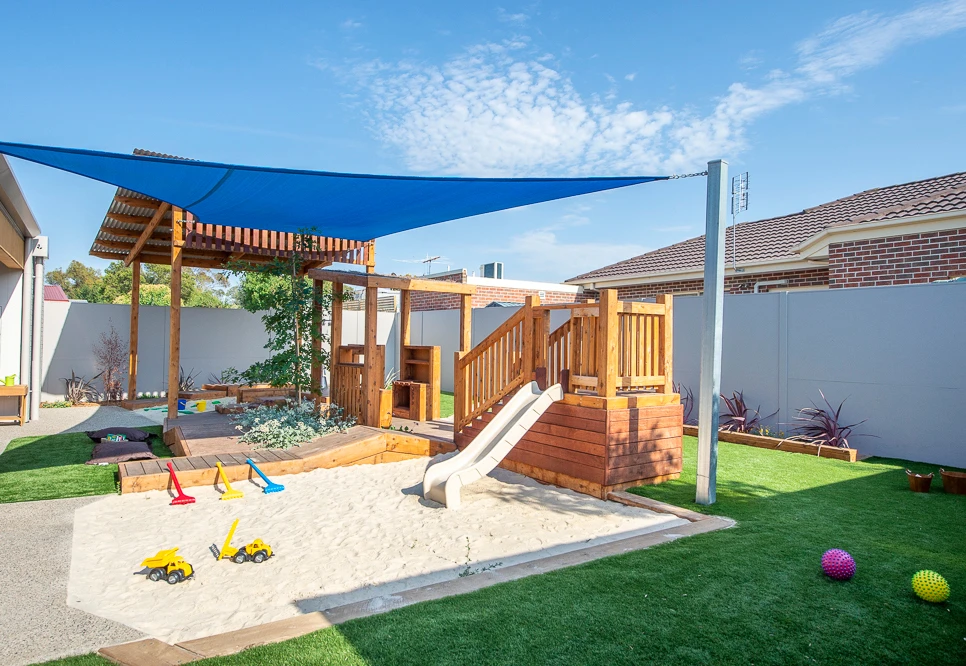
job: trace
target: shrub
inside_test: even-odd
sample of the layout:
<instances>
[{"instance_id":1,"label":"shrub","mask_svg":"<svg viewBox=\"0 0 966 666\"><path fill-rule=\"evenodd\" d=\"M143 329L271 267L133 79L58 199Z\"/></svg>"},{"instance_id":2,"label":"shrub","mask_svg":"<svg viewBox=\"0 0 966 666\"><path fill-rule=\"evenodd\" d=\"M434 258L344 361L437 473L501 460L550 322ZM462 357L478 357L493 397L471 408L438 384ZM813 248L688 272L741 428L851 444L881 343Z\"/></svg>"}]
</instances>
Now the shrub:
<instances>
[{"instance_id":1,"label":"shrub","mask_svg":"<svg viewBox=\"0 0 966 666\"><path fill-rule=\"evenodd\" d=\"M742 391L733 392L730 399L721 393L721 397L728 409L728 413L719 416L719 430L743 433L750 433L760 429L762 418L758 409L750 409L744 399ZM774 416L777 411L768 416Z\"/></svg>"},{"instance_id":2,"label":"shrub","mask_svg":"<svg viewBox=\"0 0 966 666\"><path fill-rule=\"evenodd\" d=\"M88 381L82 376L76 376L73 370L71 370L71 378L61 378L66 383L65 398L67 402L74 403L97 402L99 397L99 393L92 383ZM93 376L92 381L100 376L100 374Z\"/></svg>"},{"instance_id":3,"label":"shrub","mask_svg":"<svg viewBox=\"0 0 966 666\"><path fill-rule=\"evenodd\" d=\"M52 401L48 402L43 402L40 404L41 408L70 408L72 405L72 403L67 401Z\"/></svg>"},{"instance_id":4,"label":"shrub","mask_svg":"<svg viewBox=\"0 0 966 666\"><path fill-rule=\"evenodd\" d=\"M680 394L680 399L683 409L683 424L693 425L696 421L693 417L694 399L692 389L679 383L676 383L672 385L674 392Z\"/></svg>"},{"instance_id":5,"label":"shrub","mask_svg":"<svg viewBox=\"0 0 966 666\"><path fill-rule=\"evenodd\" d=\"M821 390L818 390L827 408L819 407L813 402L812 407L800 409L799 415L795 420L803 423L798 429L800 433L791 437L788 441L801 441L818 445L820 450L821 446L830 446L840 448L849 448L848 437L852 436L853 429L867 420L844 426L840 421L841 411L845 401L844 399L837 408L833 408Z\"/></svg>"},{"instance_id":6,"label":"shrub","mask_svg":"<svg viewBox=\"0 0 966 666\"><path fill-rule=\"evenodd\" d=\"M120 401L123 395L122 382L125 372L124 367L128 360L127 342L122 340L112 323L108 333L102 332L97 343L92 348L97 366L101 371L98 376L101 376L104 390L104 397L106 401Z\"/></svg>"},{"instance_id":7,"label":"shrub","mask_svg":"<svg viewBox=\"0 0 966 666\"><path fill-rule=\"evenodd\" d=\"M188 373L185 373L183 366L179 366L179 391L184 392L195 391L195 380L199 373L192 368Z\"/></svg>"},{"instance_id":8,"label":"shrub","mask_svg":"<svg viewBox=\"0 0 966 666\"><path fill-rule=\"evenodd\" d=\"M243 431L238 441L266 448L288 448L302 444L323 435L344 431L356 423L354 418L343 419L341 409L333 406L319 414L311 402L305 402L300 405L293 405L284 407L262 406L231 416L237 430Z\"/></svg>"}]
</instances>

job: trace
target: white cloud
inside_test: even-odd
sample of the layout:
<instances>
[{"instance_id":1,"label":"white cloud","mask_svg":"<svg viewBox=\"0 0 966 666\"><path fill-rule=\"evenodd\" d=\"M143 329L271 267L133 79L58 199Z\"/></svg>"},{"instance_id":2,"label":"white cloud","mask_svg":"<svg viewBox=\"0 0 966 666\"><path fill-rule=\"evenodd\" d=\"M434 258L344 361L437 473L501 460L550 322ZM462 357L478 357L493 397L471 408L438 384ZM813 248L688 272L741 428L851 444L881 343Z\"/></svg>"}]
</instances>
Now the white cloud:
<instances>
[{"instance_id":1,"label":"white cloud","mask_svg":"<svg viewBox=\"0 0 966 666\"><path fill-rule=\"evenodd\" d=\"M607 265L623 260L630 256L636 256L653 249L630 243L578 242L567 242L560 239L552 226L539 229L526 231L510 238L507 245L496 250L503 256L518 258L519 265L526 265L529 275L525 277L552 280L561 280Z\"/></svg>"},{"instance_id":2,"label":"white cloud","mask_svg":"<svg viewBox=\"0 0 966 666\"><path fill-rule=\"evenodd\" d=\"M503 22L521 25L525 24L530 19L529 15L522 13L513 13L507 12L504 8L500 7L497 10L497 19Z\"/></svg>"},{"instance_id":3,"label":"white cloud","mask_svg":"<svg viewBox=\"0 0 966 666\"><path fill-rule=\"evenodd\" d=\"M634 73L630 73L624 76L624 79L628 81L633 81L636 77L637 73L635 71Z\"/></svg>"},{"instance_id":4,"label":"white cloud","mask_svg":"<svg viewBox=\"0 0 966 666\"><path fill-rule=\"evenodd\" d=\"M351 30L360 28L364 25L361 22L350 18L351 19L347 19L340 24L340 27L344 30Z\"/></svg>"},{"instance_id":5,"label":"white cloud","mask_svg":"<svg viewBox=\"0 0 966 666\"><path fill-rule=\"evenodd\" d=\"M399 150L414 171L474 175L588 175L668 173L696 170L712 158L733 156L745 146L747 127L764 114L818 95L836 93L846 88L845 78L881 62L900 47L966 27L966 0L947 0L892 15L862 13L839 18L820 33L801 42L796 49L797 63L789 73L773 69L759 83L733 82L705 115L691 108L676 109L665 106L646 109L618 100L614 77L604 74L610 85L603 98L579 94L569 77L524 38L476 45L443 65L372 62L351 69L350 76L370 95L372 104L371 123L377 136Z\"/></svg>"}]
</instances>

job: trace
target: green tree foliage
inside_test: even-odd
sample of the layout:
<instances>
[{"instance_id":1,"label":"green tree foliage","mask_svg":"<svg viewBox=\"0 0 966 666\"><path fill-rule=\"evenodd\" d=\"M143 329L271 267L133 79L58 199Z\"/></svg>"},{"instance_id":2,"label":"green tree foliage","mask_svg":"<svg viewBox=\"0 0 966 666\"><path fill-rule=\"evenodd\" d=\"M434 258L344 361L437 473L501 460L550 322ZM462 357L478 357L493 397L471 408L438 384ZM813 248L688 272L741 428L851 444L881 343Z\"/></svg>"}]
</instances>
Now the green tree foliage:
<instances>
[{"instance_id":1,"label":"green tree foliage","mask_svg":"<svg viewBox=\"0 0 966 666\"><path fill-rule=\"evenodd\" d=\"M81 299L93 302L103 302L103 279L98 270L87 266L78 261L72 260L66 270L56 269L48 272L46 276L47 284L60 285L70 299Z\"/></svg>"},{"instance_id":2,"label":"green tree foliage","mask_svg":"<svg viewBox=\"0 0 966 666\"><path fill-rule=\"evenodd\" d=\"M321 333L321 313L331 310L332 296L330 290L315 290L312 280L305 277L305 261L301 253L311 251L314 240L311 235L299 234L296 238L295 250L288 259L274 258L269 264L254 264L247 262L233 262L228 269L240 277L238 300L242 307L254 313L259 311L269 339L265 346L273 355L265 361L256 363L240 374L248 382L264 382L276 386L295 385L299 401L304 387L316 392L321 388L311 384L310 372L313 361L326 366L328 362L328 352L313 349L313 340L327 341L327 337Z\"/></svg>"},{"instance_id":3,"label":"green tree foliage","mask_svg":"<svg viewBox=\"0 0 966 666\"><path fill-rule=\"evenodd\" d=\"M70 299L80 299L95 303L130 303L133 284L133 268L124 266L120 261L111 262L103 271L89 267L74 259L65 270L56 269L47 273L47 283L60 285ZM209 307L213 308L236 307L229 281L229 274L225 272L191 268L184 268L182 274L181 304L187 307ZM171 274L170 266L146 264L142 265L140 305L170 305L169 289Z\"/></svg>"}]
</instances>

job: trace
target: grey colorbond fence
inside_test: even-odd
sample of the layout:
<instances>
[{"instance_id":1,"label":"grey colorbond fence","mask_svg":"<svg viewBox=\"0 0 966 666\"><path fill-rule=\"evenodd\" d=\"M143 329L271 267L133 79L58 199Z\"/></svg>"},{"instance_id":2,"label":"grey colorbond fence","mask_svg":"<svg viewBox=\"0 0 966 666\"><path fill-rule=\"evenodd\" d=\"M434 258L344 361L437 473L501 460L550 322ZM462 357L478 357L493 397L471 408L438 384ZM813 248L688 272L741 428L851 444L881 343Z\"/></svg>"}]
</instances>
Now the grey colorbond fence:
<instances>
[{"instance_id":1,"label":"grey colorbond fence","mask_svg":"<svg viewBox=\"0 0 966 666\"><path fill-rule=\"evenodd\" d=\"M850 423L867 419L856 431L877 436L853 438L852 443L864 453L966 467L966 436L959 420L966 412L966 283L951 283L895 287L726 295L724 309L722 392L742 390L752 406L760 406L763 415L779 412L765 421L772 429L790 431L798 409L820 401L819 388L835 406L847 398L842 417ZM70 370L89 376L95 374L91 345L113 323L125 340L128 334L129 307L120 305L46 303L44 327L44 399L58 399ZM265 334L258 316L240 310L182 309L182 366L198 371L200 381L230 365L239 369L265 357ZM674 380L698 392L700 356L701 297L676 297L674 303ZM139 390L150 391L165 389L168 346L168 307L141 307ZM453 390L453 357L458 345L458 310L412 312L412 344L441 346L443 391ZM481 308L473 311L472 341L477 344L515 312L517 308ZM387 345L386 369L397 367L398 317L391 313L379 313L378 342ZM345 312L344 343L362 343L362 312ZM566 320L565 312L554 312L553 327Z\"/></svg>"}]
</instances>

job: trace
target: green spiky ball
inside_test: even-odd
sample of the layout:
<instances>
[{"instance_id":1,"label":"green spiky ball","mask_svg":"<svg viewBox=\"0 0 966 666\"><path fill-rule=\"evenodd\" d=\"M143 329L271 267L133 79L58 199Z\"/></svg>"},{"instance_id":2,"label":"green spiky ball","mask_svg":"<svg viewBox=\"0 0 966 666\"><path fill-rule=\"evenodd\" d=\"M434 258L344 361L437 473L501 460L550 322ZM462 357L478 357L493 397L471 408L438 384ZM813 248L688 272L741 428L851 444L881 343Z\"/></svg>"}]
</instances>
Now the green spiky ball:
<instances>
[{"instance_id":1,"label":"green spiky ball","mask_svg":"<svg viewBox=\"0 0 966 666\"><path fill-rule=\"evenodd\" d=\"M915 594L924 600L934 603L941 603L948 599L950 592L950 587L946 580L939 574L930 570L923 570L916 573L912 578L912 587Z\"/></svg>"}]
</instances>

